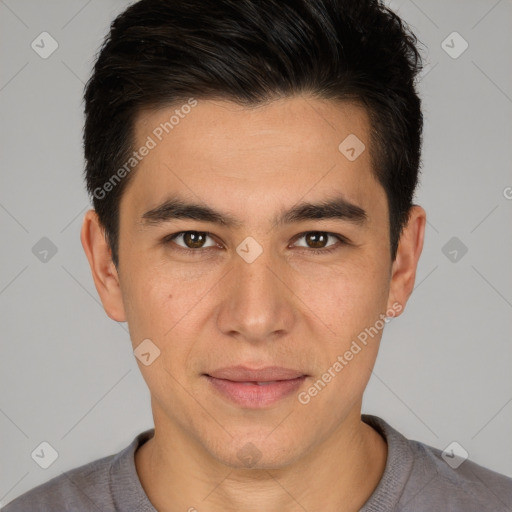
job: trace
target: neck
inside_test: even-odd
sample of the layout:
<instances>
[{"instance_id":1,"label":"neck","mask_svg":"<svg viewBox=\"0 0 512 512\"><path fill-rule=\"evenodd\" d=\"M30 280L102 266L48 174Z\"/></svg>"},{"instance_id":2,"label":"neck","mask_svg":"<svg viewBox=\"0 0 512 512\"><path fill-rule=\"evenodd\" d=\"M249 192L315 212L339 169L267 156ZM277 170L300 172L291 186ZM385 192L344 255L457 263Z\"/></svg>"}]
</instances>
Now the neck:
<instances>
[{"instance_id":1,"label":"neck","mask_svg":"<svg viewBox=\"0 0 512 512\"><path fill-rule=\"evenodd\" d=\"M235 512L240 511L293 512L300 510L331 512L347 512L358 511L372 494L383 474L387 457L387 446L385 441L373 428L361 421L360 408L352 412L344 423L323 443L316 446L300 459L285 467L266 469L242 469L229 467L210 456L203 447L178 428L158 429L155 421L155 435L136 451L135 458L136 468L143 488L156 509L162 512L174 512L180 510L219 512Z\"/></svg>"}]
</instances>

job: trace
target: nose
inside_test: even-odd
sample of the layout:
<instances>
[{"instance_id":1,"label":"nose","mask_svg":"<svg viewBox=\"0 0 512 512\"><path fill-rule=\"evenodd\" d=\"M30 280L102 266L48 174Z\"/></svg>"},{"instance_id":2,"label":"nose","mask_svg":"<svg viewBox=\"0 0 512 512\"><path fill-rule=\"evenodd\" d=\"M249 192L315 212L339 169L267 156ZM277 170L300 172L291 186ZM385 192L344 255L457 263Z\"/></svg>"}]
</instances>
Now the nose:
<instances>
[{"instance_id":1,"label":"nose","mask_svg":"<svg viewBox=\"0 0 512 512\"><path fill-rule=\"evenodd\" d=\"M286 282L290 279L284 262L279 262L277 257L273 257L270 250L265 250L252 262L247 261L237 255L234 257L233 268L227 275L224 284L223 295L217 319L217 326L223 334L251 343L260 343L281 337L291 332L296 315L291 284Z\"/></svg>"}]
</instances>

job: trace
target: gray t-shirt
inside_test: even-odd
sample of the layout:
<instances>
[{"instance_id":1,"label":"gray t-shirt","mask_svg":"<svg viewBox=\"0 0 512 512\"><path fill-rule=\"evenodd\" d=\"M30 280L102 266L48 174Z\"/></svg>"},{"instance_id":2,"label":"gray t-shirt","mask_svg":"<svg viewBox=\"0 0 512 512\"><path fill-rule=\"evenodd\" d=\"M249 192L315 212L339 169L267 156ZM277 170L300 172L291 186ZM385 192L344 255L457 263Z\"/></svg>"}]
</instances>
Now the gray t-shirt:
<instances>
[{"instance_id":1,"label":"gray t-shirt","mask_svg":"<svg viewBox=\"0 0 512 512\"><path fill-rule=\"evenodd\" d=\"M386 439L388 446L388 456L384 473L377 487L360 512L428 512L434 511L465 512L512 512L512 479L466 460L457 469L453 469L441 456L440 450L416 441L408 440L379 417L363 414L362 419ZM92 462L64 473L22 495L3 508L1 512L54 512L73 511L110 512L117 511L156 512L143 489L137 474L134 459L135 450L153 436L154 430L150 429L138 435L129 446L118 453Z\"/></svg>"}]
</instances>

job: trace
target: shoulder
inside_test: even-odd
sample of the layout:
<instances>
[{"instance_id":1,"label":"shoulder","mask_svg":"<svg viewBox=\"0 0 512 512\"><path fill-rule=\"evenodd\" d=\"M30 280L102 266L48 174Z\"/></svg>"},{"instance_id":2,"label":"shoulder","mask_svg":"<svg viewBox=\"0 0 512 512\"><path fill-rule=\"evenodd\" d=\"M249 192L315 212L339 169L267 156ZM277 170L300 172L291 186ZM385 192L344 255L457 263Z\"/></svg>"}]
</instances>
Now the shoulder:
<instances>
[{"instance_id":1,"label":"shoulder","mask_svg":"<svg viewBox=\"0 0 512 512\"><path fill-rule=\"evenodd\" d=\"M503 512L512 510L512 479L475 463L468 459L464 460L451 450L446 452L418 441L408 439L378 416L363 415L363 420L381 434L386 440L388 447L388 457L384 473L378 486L363 509L366 512L380 511L384 510L425 512L433 510L445 510L453 512Z\"/></svg>"},{"instance_id":2,"label":"shoulder","mask_svg":"<svg viewBox=\"0 0 512 512\"><path fill-rule=\"evenodd\" d=\"M109 471L115 455L111 455L65 472L23 494L3 508L1 512L40 512L81 510L85 511L92 510L114 510L113 506L109 499L110 493L108 488L109 484Z\"/></svg>"},{"instance_id":3,"label":"shoulder","mask_svg":"<svg viewBox=\"0 0 512 512\"><path fill-rule=\"evenodd\" d=\"M464 460L458 458L452 451L445 453L444 458L442 450L417 441L409 441L414 460L412 471L409 480L409 489L405 497L404 504L408 501L408 507L431 507L433 502L443 509L450 510L479 511L477 512L491 511L495 512L512 510L512 479L502 474L495 472L468 459Z\"/></svg>"},{"instance_id":4,"label":"shoulder","mask_svg":"<svg viewBox=\"0 0 512 512\"><path fill-rule=\"evenodd\" d=\"M28 491L12 501L3 508L0 512L44 512L99 511L108 512L117 510L117 504L116 497L120 487L125 487L125 495L130 494L134 487L133 481L136 477L133 459L136 448L152 434L152 430L139 434L129 445L119 452L96 460L64 472L60 475ZM126 486L131 489L127 493Z\"/></svg>"}]
</instances>

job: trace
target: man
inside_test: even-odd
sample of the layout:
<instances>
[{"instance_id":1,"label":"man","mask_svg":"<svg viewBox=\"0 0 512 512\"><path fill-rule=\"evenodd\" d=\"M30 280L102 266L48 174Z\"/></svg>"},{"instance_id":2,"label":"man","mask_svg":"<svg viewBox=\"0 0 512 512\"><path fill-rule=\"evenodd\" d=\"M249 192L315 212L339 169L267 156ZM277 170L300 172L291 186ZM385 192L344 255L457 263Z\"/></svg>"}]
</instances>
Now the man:
<instances>
[{"instance_id":1,"label":"man","mask_svg":"<svg viewBox=\"0 0 512 512\"><path fill-rule=\"evenodd\" d=\"M407 439L377 416L361 415L362 396L373 369L384 325L402 313L412 291L425 228L426 212L412 202L420 163L422 116L414 81L421 66L415 38L396 15L377 1L305 0L143 0L131 6L114 21L86 89L84 142L87 186L95 206L84 217L81 238L105 312L116 321L128 321L134 352L150 391L155 428L140 434L124 451L77 468L30 491L5 508L6 512L75 510L130 511L404 511L503 511L512 509L512 480L468 461L453 469L435 448Z\"/></svg>"}]
</instances>

